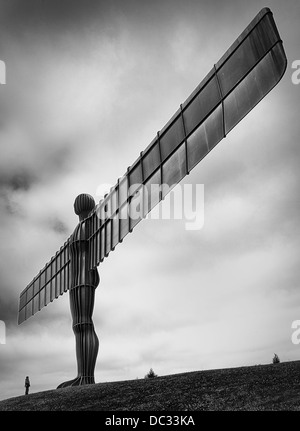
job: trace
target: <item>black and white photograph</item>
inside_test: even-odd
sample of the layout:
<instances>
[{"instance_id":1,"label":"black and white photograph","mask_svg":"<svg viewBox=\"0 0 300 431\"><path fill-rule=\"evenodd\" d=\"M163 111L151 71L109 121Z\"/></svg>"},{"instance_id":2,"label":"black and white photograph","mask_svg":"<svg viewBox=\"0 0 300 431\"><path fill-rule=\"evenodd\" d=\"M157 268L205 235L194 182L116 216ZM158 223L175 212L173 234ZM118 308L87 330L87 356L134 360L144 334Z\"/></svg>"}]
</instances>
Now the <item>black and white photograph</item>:
<instances>
[{"instance_id":1,"label":"black and white photograph","mask_svg":"<svg viewBox=\"0 0 300 431\"><path fill-rule=\"evenodd\" d=\"M0 411L102 411L101 426L131 428L178 426L187 428L199 425L199 411L300 411L300 120L300 0L0 0Z\"/></svg>"}]
</instances>

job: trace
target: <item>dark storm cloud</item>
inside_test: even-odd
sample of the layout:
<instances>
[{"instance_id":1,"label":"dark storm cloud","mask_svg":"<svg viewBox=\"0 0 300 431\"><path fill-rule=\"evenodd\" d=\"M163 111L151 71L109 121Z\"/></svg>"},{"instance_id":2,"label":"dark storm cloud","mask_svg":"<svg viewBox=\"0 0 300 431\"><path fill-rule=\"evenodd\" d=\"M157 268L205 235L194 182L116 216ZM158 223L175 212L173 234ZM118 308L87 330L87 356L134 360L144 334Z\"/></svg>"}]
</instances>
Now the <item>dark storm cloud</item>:
<instances>
[{"instance_id":1,"label":"dark storm cloud","mask_svg":"<svg viewBox=\"0 0 300 431\"><path fill-rule=\"evenodd\" d=\"M114 0L110 1L94 0L83 1L79 0L27 0L22 2L18 0L10 0L9 2L1 1L0 6L2 10L0 20L1 24L0 35L2 31L4 37L2 41L5 53L5 36L21 38L24 46L37 35L47 45L61 38L68 38L68 36L83 38L93 33L104 34L113 40L125 31L139 38L149 37L154 40L159 40L163 43L166 34L171 36L176 33L176 26L182 31L180 24L186 25L191 22L201 21L203 26L205 17L218 25L220 20L227 20L233 13L238 18L243 16L243 7L248 2L240 1L238 5L233 1L218 1L202 3L200 8L197 0L186 0L184 3L178 0L167 0L163 1L157 0L148 1L130 0ZM73 45L69 39L68 48L84 55L84 51L80 45ZM208 25L203 34L209 33L212 38L214 36ZM146 55L142 51L140 55ZM199 28L200 33L204 30Z\"/></svg>"},{"instance_id":2,"label":"dark storm cloud","mask_svg":"<svg viewBox=\"0 0 300 431\"><path fill-rule=\"evenodd\" d=\"M107 6L104 10L103 6L108 3L100 0L86 0L83 7L82 1L75 0L30 0L24 1L13 0L1 3L2 15L7 19L3 19L4 28L13 28L16 33L26 34L29 29L34 30L38 28L38 30L54 31L59 29L62 30L75 26L89 22L96 15L101 16L101 12L107 10Z\"/></svg>"},{"instance_id":3,"label":"dark storm cloud","mask_svg":"<svg viewBox=\"0 0 300 431\"><path fill-rule=\"evenodd\" d=\"M17 136L14 138L14 131L12 128L11 133L3 131L1 146L2 156L0 162L0 187L4 187L13 191L22 190L26 193L32 186L40 181L50 181L53 176L61 175L71 169L72 163L72 143L53 138L49 140L46 136L37 137L33 136L29 137L23 141ZM29 131L24 130L25 134ZM17 149L17 156L15 152ZM16 131L16 134L20 133Z\"/></svg>"},{"instance_id":4,"label":"dark storm cloud","mask_svg":"<svg viewBox=\"0 0 300 431\"><path fill-rule=\"evenodd\" d=\"M18 271L18 264L11 259L9 267L7 264L9 259L3 258L0 264L0 288L1 292L0 311L0 320L2 320L8 325L15 325L17 320L18 304L18 295L15 289L14 281L16 278L12 275ZM13 235L13 231L9 231L7 235ZM3 242L3 234L2 237Z\"/></svg>"},{"instance_id":5,"label":"dark storm cloud","mask_svg":"<svg viewBox=\"0 0 300 431\"><path fill-rule=\"evenodd\" d=\"M4 321L8 329L15 326L17 321L18 311L18 300L17 296L13 296L9 294L8 289L13 290L14 286L8 286L4 278L4 281L0 275L0 282L2 293L1 297L0 310L0 320ZM3 295L3 288L5 288L7 293Z\"/></svg>"},{"instance_id":6,"label":"dark storm cloud","mask_svg":"<svg viewBox=\"0 0 300 431\"><path fill-rule=\"evenodd\" d=\"M2 222L2 229L6 224L7 220L7 216L18 214L20 211L18 204L10 199L11 191L10 189L2 186L0 189L0 211ZM7 184L7 182L4 183Z\"/></svg>"},{"instance_id":7,"label":"dark storm cloud","mask_svg":"<svg viewBox=\"0 0 300 431\"><path fill-rule=\"evenodd\" d=\"M30 171L20 170L20 172L12 172L10 176L8 173L0 175L0 188L3 187L10 189L13 191L21 190L25 191L29 190L30 186L34 183L35 179L34 175L33 175L32 171Z\"/></svg>"},{"instance_id":8,"label":"dark storm cloud","mask_svg":"<svg viewBox=\"0 0 300 431\"><path fill-rule=\"evenodd\" d=\"M54 231L58 233L67 235L69 233L69 229L68 228L62 221L57 218L54 218L49 221L50 225Z\"/></svg>"}]
</instances>

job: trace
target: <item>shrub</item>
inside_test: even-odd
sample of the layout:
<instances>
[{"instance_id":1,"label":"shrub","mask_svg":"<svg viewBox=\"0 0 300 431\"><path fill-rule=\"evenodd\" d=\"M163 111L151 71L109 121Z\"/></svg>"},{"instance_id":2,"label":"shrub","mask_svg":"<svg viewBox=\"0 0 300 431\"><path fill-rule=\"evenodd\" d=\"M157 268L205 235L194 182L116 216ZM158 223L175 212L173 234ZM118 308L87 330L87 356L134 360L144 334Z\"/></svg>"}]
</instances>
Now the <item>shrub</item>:
<instances>
[{"instance_id":1,"label":"shrub","mask_svg":"<svg viewBox=\"0 0 300 431\"><path fill-rule=\"evenodd\" d=\"M145 375L145 379L155 378L158 377L154 372L152 368L150 368L150 370L146 376Z\"/></svg>"},{"instance_id":2,"label":"shrub","mask_svg":"<svg viewBox=\"0 0 300 431\"><path fill-rule=\"evenodd\" d=\"M280 360L277 354L275 353L274 352L273 363L274 364L280 363Z\"/></svg>"}]
</instances>

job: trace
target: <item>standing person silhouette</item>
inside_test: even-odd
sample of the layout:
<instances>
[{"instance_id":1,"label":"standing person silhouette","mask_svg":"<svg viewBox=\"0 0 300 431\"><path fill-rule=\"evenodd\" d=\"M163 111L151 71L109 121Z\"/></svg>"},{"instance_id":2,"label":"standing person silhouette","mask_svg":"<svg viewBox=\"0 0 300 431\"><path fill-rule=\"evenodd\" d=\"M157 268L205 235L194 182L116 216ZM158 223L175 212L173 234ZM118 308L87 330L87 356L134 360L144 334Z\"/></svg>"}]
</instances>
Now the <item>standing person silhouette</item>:
<instances>
[{"instance_id":1,"label":"standing person silhouette","mask_svg":"<svg viewBox=\"0 0 300 431\"><path fill-rule=\"evenodd\" d=\"M25 382L25 395L28 395L29 391L30 383L29 377L27 376L26 375Z\"/></svg>"}]
</instances>

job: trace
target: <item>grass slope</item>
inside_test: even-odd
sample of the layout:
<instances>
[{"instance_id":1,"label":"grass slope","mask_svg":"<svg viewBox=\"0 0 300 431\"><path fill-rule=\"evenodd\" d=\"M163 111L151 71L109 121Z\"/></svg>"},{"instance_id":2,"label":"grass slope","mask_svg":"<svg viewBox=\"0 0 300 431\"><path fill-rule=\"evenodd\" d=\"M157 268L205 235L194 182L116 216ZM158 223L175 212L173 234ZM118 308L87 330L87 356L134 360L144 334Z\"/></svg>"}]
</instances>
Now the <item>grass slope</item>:
<instances>
[{"instance_id":1,"label":"grass slope","mask_svg":"<svg viewBox=\"0 0 300 431\"><path fill-rule=\"evenodd\" d=\"M300 361L293 361L284 363L215 370L192 372L160 377L153 379L147 379L97 384L85 386L51 390L8 399L0 402L0 411L19 411L23 410L38 411L46 410L55 411L80 411L84 410L113 411L164 411L233 410L300 410Z\"/></svg>"}]
</instances>

